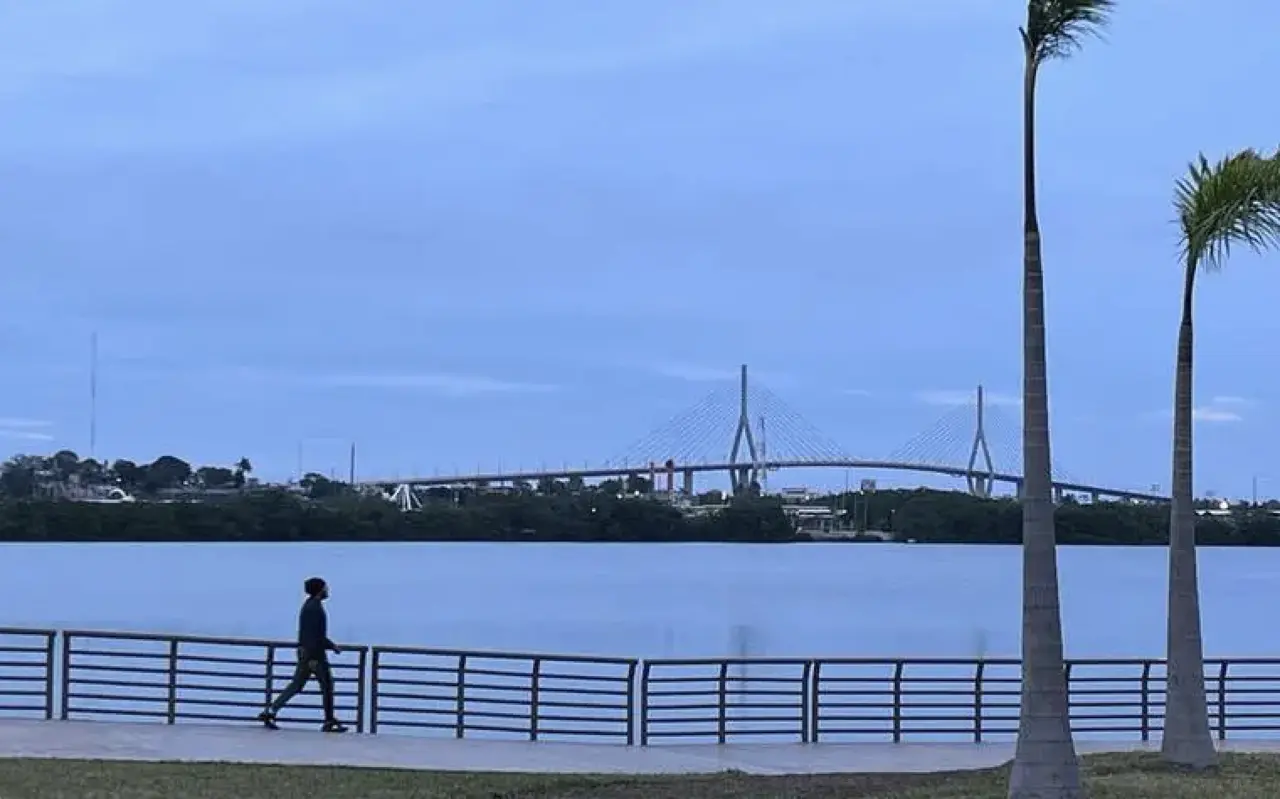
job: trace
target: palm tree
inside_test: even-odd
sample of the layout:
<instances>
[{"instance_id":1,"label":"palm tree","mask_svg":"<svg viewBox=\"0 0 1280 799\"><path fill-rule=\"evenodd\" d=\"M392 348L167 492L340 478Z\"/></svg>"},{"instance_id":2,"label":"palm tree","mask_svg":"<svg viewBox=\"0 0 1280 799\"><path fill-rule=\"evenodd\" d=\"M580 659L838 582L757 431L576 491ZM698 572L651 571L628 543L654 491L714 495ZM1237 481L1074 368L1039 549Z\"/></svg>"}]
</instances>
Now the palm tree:
<instances>
[{"instance_id":1,"label":"palm tree","mask_svg":"<svg viewBox=\"0 0 1280 799\"><path fill-rule=\"evenodd\" d=\"M1113 0L1029 0L1026 25L1020 31L1025 51L1024 104L1023 444L1024 482L1022 488L1023 552L1022 683L1018 739L1009 790L1010 799L1053 796L1065 799L1082 795L1077 756L1070 728L1068 690L1065 674L1053 506L1046 361L1044 289L1035 179L1035 101L1039 68L1050 60L1071 56L1086 37L1097 32L1108 22Z\"/></svg>"},{"instance_id":2,"label":"palm tree","mask_svg":"<svg viewBox=\"0 0 1280 799\"><path fill-rule=\"evenodd\" d=\"M1280 243L1280 155L1264 157L1251 149L1228 156L1213 165L1201 155L1176 185L1174 204L1181 230L1181 254L1185 270L1176 364L1171 518L1170 524L1166 710L1161 753L1171 763L1196 769L1210 768L1218 761L1209 726L1205 684L1195 542L1195 513L1193 507L1193 306L1195 279L1200 270L1217 270L1228 256L1232 245L1242 244L1257 250Z\"/></svg>"},{"instance_id":3,"label":"palm tree","mask_svg":"<svg viewBox=\"0 0 1280 799\"><path fill-rule=\"evenodd\" d=\"M237 463L234 469L234 483L236 488L243 488L246 482L247 476L252 472L253 467L248 458L242 457Z\"/></svg>"}]
</instances>

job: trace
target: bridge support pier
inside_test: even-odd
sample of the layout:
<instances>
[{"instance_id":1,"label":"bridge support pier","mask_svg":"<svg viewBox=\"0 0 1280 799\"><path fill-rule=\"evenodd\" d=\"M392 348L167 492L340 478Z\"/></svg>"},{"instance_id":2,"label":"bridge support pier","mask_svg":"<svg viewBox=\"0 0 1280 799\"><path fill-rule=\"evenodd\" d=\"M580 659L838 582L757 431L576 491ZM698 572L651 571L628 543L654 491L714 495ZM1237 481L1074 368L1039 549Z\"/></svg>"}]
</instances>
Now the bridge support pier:
<instances>
[{"instance_id":1,"label":"bridge support pier","mask_svg":"<svg viewBox=\"0 0 1280 799\"><path fill-rule=\"evenodd\" d=\"M686 497L690 497L694 496L694 473L692 469L685 469L683 472L683 492Z\"/></svg>"},{"instance_id":2,"label":"bridge support pier","mask_svg":"<svg viewBox=\"0 0 1280 799\"><path fill-rule=\"evenodd\" d=\"M1099 492L1093 491L1090 495L1091 503L1096 504L1100 502L1100 498L1101 496Z\"/></svg>"}]
</instances>

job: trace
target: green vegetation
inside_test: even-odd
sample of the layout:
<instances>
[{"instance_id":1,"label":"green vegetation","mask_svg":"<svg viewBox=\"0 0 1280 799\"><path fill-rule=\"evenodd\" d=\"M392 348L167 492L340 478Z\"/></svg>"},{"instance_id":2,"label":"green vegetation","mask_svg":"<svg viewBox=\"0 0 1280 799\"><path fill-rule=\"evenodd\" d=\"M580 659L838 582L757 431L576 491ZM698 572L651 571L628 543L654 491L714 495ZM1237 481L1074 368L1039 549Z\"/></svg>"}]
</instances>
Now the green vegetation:
<instances>
[{"instance_id":1,"label":"green vegetation","mask_svg":"<svg viewBox=\"0 0 1280 799\"><path fill-rule=\"evenodd\" d=\"M353 768L10 759L0 759L0 794L7 799L257 799L309 799L321 796L331 799L512 799L537 796L543 799L773 799L780 797L819 799L991 799L1007 796L1008 768L941 774L872 774L752 776L737 773L691 776L545 775L512 773L430 772ZM1225 755L1220 769L1193 775L1172 769L1150 754L1088 756L1082 760L1083 779L1092 799L1272 799L1280 794L1280 759L1273 755Z\"/></svg>"},{"instance_id":2,"label":"green vegetation","mask_svg":"<svg viewBox=\"0 0 1280 799\"><path fill-rule=\"evenodd\" d=\"M819 537L800 531L775 497L750 497L727 501L716 491L699 496L693 505L681 507L657 499L629 496L617 482L572 491L560 483L548 494L528 486L501 493L480 489L433 489L422 491L423 509L405 513L379 495L364 495L343 484L326 481L320 496L278 488L258 488L206 496L197 501L101 503L53 499L0 499L0 541L411 541L784 542ZM828 508L835 517L854 520L858 529L881 532L886 539L924 543L972 543L1015 544L1021 541L1021 511L1015 499L979 499L964 493L920 489L855 493L810 499L807 504ZM1168 537L1168 505L1117 503L1079 504L1068 501L1056 509L1057 538L1063 544L1165 544ZM1201 516L1197 527L1200 542L1211 545L1280 545L1280 517L1268 507L1243 506L1224 516Z\"/></svg>"}]
</instances>

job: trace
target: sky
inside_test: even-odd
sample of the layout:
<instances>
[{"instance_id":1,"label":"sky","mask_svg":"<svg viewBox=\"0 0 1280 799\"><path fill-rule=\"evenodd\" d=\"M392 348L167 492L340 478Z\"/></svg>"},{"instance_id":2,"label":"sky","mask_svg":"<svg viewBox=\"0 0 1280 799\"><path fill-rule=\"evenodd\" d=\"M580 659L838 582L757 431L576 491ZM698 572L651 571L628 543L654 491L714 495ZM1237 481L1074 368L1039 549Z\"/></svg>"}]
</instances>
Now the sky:
<instances>
[{"instance_id":1,"label":"sky","mask_svg":"<svg viewBox=\"0 0 1280 799\"><path fill-rule=\"evenodd\" d=\"M425 3L415 0L91 0L0 4L0 453L74 450L102 457L148 460L169 452L203 464L250 458L262 478L287 479L299 470L345 473L353 441L362 479L609 461L750 365L753 382L852 456L878 459L900 450L985 385L989 407L1017 425L1021 343L1020 20L1026 6L1011 0L562 0ZM1280 143L1280 111L1266 91L1280 71L1280 6L1260 0L1156 4L1120 0L1105 39L1046 67L1039 86L1040 204L1047 275L1053 460L1074 478L1126 489L1168 485L1173 365L1181 277L1171 189L1191 158ZM1196 490L1234 496L1280 494L1280 474L1265 443L1280 434L1280 377L1269 366L1279 329L1280 257L1239 252L1197 288ZM90 401L90 338L98 335L96 414ZM800 473L772 479L810 484L849 476ZM929 477L885 473L887 485L929 482Z\"/></svg>"}]
</instances>

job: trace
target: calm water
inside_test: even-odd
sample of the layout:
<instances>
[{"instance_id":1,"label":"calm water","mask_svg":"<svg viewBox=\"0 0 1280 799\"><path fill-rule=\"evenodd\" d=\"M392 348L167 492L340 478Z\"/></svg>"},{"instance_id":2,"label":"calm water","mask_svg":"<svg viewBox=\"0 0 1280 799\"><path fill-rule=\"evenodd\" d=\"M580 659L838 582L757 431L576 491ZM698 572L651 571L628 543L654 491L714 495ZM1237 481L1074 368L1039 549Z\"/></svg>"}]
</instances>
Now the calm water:
<instances>
[{"instance_id":1,"label":"calm water","mask_svg":"<svg viewBox=\"0 0 1280 799\"><path fill-rule=\"evenodd\" d=\"M818 656L929 656L1016 655L1018 650L1020 552L1012 547L955 547L864 544L826 545L316 544L44 545L0 544L0 626L91 628L290 638L294 633L302 579L318 573L333 585L330 613L333 638L352 642L653 657L739 655ZM1164 636L1165 554L1162 548L1077 547L1060 549L1067 654L1082 657L1161 656ZM1206 650L1208 656L1277 655L1280 634L1247 620L1280 604L1280 549L1204 549L1201 554Z\"/></svg>"}]
</instances>

